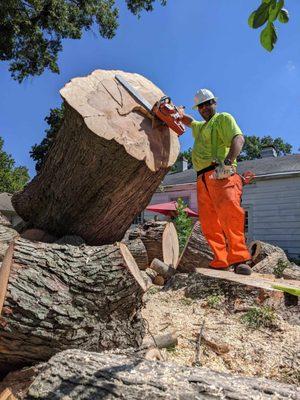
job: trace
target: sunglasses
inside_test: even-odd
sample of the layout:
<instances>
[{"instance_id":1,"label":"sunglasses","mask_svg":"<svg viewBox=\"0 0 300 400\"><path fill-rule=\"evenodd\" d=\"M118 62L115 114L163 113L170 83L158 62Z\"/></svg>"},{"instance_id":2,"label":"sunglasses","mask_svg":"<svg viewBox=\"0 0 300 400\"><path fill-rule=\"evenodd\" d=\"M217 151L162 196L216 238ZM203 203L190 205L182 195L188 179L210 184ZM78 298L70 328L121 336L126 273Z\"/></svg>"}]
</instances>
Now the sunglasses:
<instances>
[{"instance_id":1,"label":"sunglasses","mask_svg":"<svg viewBox=\"0 0 300 400\"><path fill-rule=\"evenodd\" d=\"M202 103L197 106L199 110L200 109L201 109L206 106L211 106L209 105L215 104L215 100L213 99L206 101Z\"/></svg>"}]
</instances>

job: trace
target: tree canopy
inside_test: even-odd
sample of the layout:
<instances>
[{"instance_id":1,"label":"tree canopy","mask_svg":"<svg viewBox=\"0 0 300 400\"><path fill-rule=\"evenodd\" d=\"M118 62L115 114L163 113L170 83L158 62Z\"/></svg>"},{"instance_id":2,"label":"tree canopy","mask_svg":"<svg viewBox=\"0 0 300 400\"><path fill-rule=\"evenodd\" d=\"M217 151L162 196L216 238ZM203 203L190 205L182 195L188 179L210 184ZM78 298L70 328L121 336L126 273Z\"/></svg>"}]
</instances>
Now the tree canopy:
<instances>
[{"instance_id":1,"label":"tree canopy","mask_svg":"<svg viewBox=\"0 0 300 400\"><path fill-rule=\"evenodd\" d=\"M4 192L13 193L22 189L29 180L29 176L28 169L23 166L15 167L15 162L11 155L7 154L3 149L4 141L0 136L0 192Z\"/></svg>"},{"instance_id":2,"label":"tree canopy","mask_svg":"<svg viewBox=\"0 0 300 400\"><path fill-rule=\"evenodd\" d=\"M50 109L49 115L45 117L45 120L49 126L49 128L45 130L46 136L41 142L40 144L36 144L32 147L30 152L30 156L36 163L35 168L38 173L42 166L47 154L50 147L54 139L56 134L59 130L63 122L64 108L63 104L58 108Z\"/></svg>"},{"instance_id":3,"label":"tree canopy","mask_svg":"<svg viewBox=\"0 0 300 400\"><path fill-rule=\"evenodd\" d=\"M55 73L59 73L58 61L58 54L62 49L62 39L80 39L84 30L91 30L93 23L97 24L100 36L110 39L114 36L118 25L118 16L119 12L114 0L6 0L1 2L0 9L0 61L10 61L10 71L13 78L21 82L28 76L41 75L46 68ZM128 8L132 13L138 15L142 10L151 11L155 0L126 0ZM159 0L162 5L166 5L166 0Z\"/></svg>"},{"instance_id":4,"label":"tree canopy","mask_svg":"<svg viewBox=\"0 0 300 400\"><path fill-rule=\"evenodd\" d=\"M9 69L13 78L20 82L29 76L41 75L47 68L54 73L59 73L58 60L58 54L62 49L62 39L80 39L83 32L91 29L94 22L98 27L100 37L110 39L115 36L118 25L119 8L115 5L115 0L6 0L1 2L0 9L0 61L7 61L11 63ZM261 0L260 6L250 14L248 24L255 29L265 26L260 35L261 43L265 49L272 51L277 40L275 21L286 23L289 19L288 11L284 7L284 0ZM139 16L142 11L152 11L155 0L125 0L128 8L132 13ZM157 0L163 6L167 5L167 0Z\"/></svg>"}]
</instances>

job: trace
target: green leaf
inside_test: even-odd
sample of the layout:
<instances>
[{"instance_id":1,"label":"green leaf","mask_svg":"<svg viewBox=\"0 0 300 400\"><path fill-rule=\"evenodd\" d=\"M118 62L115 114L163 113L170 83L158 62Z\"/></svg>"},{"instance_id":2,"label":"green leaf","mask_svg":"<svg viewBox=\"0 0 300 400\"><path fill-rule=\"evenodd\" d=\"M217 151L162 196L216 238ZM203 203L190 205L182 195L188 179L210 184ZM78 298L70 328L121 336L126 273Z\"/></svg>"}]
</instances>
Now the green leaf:
<instances>
[{"instance_id":1,"label":"green leaf","mask_svg":"<svg viewBox=\"0 0 300 400\"><path fill-rule=\"evenodd\" d=\"M269 19L268 17L269 22L274 22L277 18L280 11L284 5L284 0L278 0L280 1L275 1L274 4L270 4L269 9Z\"/></svg>"},{"instance_id":2,"label":"green leaf","mask_svg":"<svg viewBox=\"0 0 300 400\"><path fill-rule=\"evenodd\" d=\"M269 4L265 3L262 3L258 8L258 9L253 12L250 16L248 22L251 27L255 29L256 29L263 25L268 20L269 14ZM254 14L253 16L251 15ZM251 22L251 26L250 24Z\"/></svg>"},{"instance_id":3,"label":"green leaf","mask_svg":"<svg viewBox=\"0 0 300 400\"><path fill-rule=\"evenodd\" d=\"M274 46L277 41L277 36L275 28L273 23L268 22L267 26L262 30L260 37L260 41L262 45L266 50L271 51L273 50Z\"/></svg>"},{"instance_id":4,"label":"green leaf","mask_svg":"<svg viewBox=\"0 0 300 400\"><path fill-rule=\"evenodd\" d=\"M295 296L300 296L300 287L298 288L293 288L280 285L272 285L273 288L276 289L286 292Z\"/></svg>"},{"instance_id":5,"label":"green leaf","mask_svg":"<svg viewBox=\"0 0 300 400\"><path fill-rule=\"evenodd\" d=\"M278 15L278 20L282 23L287 23L289 20L289 14L287 10L283 8L284 9L281 9Z\"/></svg>"}]
</instances>

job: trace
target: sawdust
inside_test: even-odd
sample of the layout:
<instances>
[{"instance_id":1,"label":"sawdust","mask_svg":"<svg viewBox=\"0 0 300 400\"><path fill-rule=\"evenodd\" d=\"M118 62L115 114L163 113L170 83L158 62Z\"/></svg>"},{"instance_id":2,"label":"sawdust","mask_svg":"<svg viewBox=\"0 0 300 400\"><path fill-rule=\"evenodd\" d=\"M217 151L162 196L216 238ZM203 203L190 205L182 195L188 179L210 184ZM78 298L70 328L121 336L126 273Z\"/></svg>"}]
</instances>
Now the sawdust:
<instances>
[{"instance_id":1,"label":"sawdust","mask_svg":"<svg viewBox=\"0 0 300 400\"><path fill-rule=\"evenodd\" d=\"M246 376L263 377L287 383L300 384L300 326L295 323L291 317L288 322L282 315L276 314L275 326L271 328L265 328L251 329L241 322L241 317L245 312L230 313L223 305L218 305L216 310L207 300L195 300L185 297L183 290L165 292L157 287L152 287L145 297L145 307L143 311L143 317L148 321L150 330L153 335L157 335L175 331L179 334L178 345L174 348L166 349L162 351L166 360L182 365L192 366L195 360L195 351L197 338L204 319L205 323L200 348L200 365L218 371L234 373Z\"/></svg>"}]
</instances>

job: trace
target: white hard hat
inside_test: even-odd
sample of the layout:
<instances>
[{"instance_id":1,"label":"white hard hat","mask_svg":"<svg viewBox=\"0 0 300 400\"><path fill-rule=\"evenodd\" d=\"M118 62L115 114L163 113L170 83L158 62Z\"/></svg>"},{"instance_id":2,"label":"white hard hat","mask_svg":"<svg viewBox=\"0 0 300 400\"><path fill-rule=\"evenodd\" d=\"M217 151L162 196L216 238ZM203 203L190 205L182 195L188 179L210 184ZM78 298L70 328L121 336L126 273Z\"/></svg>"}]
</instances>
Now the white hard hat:
<instances>
[{"instance_id":1,"label":"white hard hat","mask_svg":"<svg viewBox=\"0 0 300 400\"><path fill-rule=\"evenodd\" d=\"M194 98L194 106L191 108L196 109L197 109L198 105L199 105L207 101L212 99L216 99L216 98L212 92L210 90L206 89L201 89L197 91Z\"/></svg>"}]
</instances>

